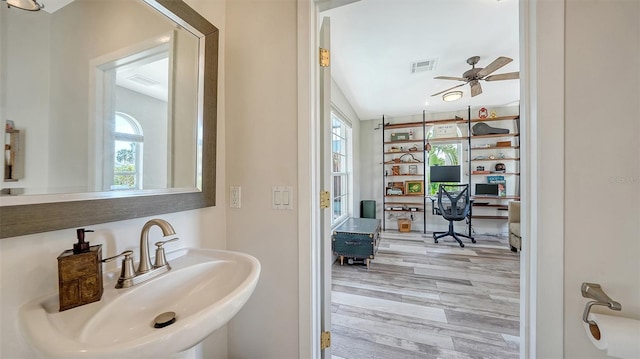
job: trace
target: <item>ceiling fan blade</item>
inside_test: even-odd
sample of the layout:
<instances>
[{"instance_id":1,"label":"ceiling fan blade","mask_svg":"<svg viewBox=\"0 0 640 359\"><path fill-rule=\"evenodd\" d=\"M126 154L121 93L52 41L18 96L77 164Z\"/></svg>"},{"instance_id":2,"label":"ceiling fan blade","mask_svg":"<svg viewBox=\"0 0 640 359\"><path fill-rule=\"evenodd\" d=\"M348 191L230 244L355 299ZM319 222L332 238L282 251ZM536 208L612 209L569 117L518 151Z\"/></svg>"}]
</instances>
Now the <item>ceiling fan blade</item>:
<instances>
[{"instance_id":1,"label":"ceiling fan blade","mask_svg":"<svg viewBox=\"0 0 640 359\"><path fill-rule=\"evenodd\" d=\"M500 56L502 57L499 57L487 66L480 70L477 74L479 78L485 77L486 76L492 73L502 67L511 62L512 60L511 58Z\"/></svg>"},{"instance_id":2,"label":"ceiling fan blade","mask_svg":"<svg viewBox=\"0 0 640 359\"><path fill-rule=\"evenodd\" d=\"M519 79L519 72L510 72L512 73L507 73L499 74L488 76L483 80L487 81L495 81L504 80Z\"/></svg>"},{"instance_id":3,"label":"ceiling fan blade","mask_svg":"<svg viewBox=\"0 0 640 359\"><path fill-rule=\"evenodd\" d=\"M440 79L451 80L464 81L468 81L465 79L460 77L442 76L436 76L438 77L434 77L434 79Z\"/></svg>"},{"instance_id":4,"label":"ceiling fan blade","mask_svg":"<svg viewBox=\"0 0 640 359\"><path fill-rule=\"evenodd\" d=\"M457 85L447 89L439 92L432 95L431 96L433 97L449 91L451 90L465 85L467 83L463 83L458 85Z\"/></svg>"},{"instance_id":5,"label":"ceiling fan blade","mask_svg":"<svg viewBox=\"0 0 640 359\"><path fill-rule=\"evenodd\" d=\"M482 89L480 84L478 80L474 80L470 82L471 88L471 96L474 97L481 94L482 93Z\"/></svg>"}]
</instances>

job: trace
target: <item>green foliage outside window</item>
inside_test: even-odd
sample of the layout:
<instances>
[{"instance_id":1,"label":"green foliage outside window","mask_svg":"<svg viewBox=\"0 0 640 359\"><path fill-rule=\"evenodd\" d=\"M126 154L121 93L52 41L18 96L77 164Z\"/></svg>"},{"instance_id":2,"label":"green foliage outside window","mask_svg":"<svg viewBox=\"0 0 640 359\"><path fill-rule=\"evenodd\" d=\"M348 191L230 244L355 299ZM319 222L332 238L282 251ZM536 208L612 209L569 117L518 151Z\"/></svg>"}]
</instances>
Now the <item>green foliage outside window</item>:
<instances>
[{"instance_id":1,"label":"green foliage outside window","mask_svg":"<svg viewBox=\"0 0 640 359\"><path fill-rule=\"evenodd\" d=\"M459 145L455 144L438 144L436 145L432 145L431 149L428 153L428 162L429 166L442 165L459 165ZM429 194L432 195L437 194L440 183L433 183L429 182Z\"/></svg>"}]
</instances>

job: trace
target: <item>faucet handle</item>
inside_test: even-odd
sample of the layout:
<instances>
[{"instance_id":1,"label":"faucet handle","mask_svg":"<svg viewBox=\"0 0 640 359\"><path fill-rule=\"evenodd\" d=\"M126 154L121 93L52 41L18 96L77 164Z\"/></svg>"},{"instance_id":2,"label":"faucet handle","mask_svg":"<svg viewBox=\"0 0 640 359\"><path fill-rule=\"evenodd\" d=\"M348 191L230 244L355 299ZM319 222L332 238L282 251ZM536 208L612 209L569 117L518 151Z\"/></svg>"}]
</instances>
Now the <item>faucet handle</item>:
<instances>
[{"instance_id":1,"label":"faucet handle","mask_svg":"<svg viewBox=\"0 0 640 359\"><path fill-rule=\"evenodd\" d=\"M163 245L170 242L176 241L180 238L176 237L165 241L159 241L155 243L156 247L156 251L154 267L155 268L166 266L170 269L171 269L166 259L165 253Z\"/></svg>"},{"instance_id":2,"label":"faucet handle","mask_svg":"<svg viewBox=\"0 0 640 359\"><path fill-rule=\"evenodd\" d=\"M158 249L162 248L163 245L167 243L172 242L179 240L179 237L177 237L164 241L159 241L154 244L158 247Z\"/></svg>"},{"instance_id":3,"label":"faucet handle","mask_svg":"<svg viewBox=\"0 0 640 359\"><path fill-rule=\"evenodd\" d=\"M121 272L120 276L119 281L120 282L124 280L133 278L135 275L134 267L132 255L133 255L133 251L127 250L114 256L103 259L102 262L111 262L119 257L124 256L122 263Z\"/></svg>"}]
</instances>

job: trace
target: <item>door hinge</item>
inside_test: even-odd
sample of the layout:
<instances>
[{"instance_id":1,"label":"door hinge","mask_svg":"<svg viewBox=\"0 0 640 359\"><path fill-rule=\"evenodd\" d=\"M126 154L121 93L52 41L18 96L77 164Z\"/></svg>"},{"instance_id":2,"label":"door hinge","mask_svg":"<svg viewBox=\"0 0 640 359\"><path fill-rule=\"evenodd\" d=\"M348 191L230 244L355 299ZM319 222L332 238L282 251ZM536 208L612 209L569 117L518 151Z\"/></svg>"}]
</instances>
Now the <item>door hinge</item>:
<instances>
[{"instance_id":1,"label":"door hinge","mask_svg":"<svg viewBox=\"0 0 640 359\"><path fill-rule=\"evenodd\" d=\"M330 51L327 49L320 48L319 55L319 63L321 67L328 67L330 63Z\"/></svg>"},{"instance_id":2,"label":"door hinge","mask_svg":"<svg viewBox=\"0 0 640 359\"><path fill-rule=\"evenodd\" d=\"M329 348L331 345L331 332L329 331L325 331L321 333L321 350L323 350Z\"/></svg>"},{"instance_id":3,"label":"door hinge","mask_svg":"<svg viewBox=\"0 0 640 359\"><path fill-rule=\"evenodd\" d=\"M330 208L330 192L328 191L321 191L320 194L320 208L322 209L326 209Z\"/></svg>"}]
</instances>

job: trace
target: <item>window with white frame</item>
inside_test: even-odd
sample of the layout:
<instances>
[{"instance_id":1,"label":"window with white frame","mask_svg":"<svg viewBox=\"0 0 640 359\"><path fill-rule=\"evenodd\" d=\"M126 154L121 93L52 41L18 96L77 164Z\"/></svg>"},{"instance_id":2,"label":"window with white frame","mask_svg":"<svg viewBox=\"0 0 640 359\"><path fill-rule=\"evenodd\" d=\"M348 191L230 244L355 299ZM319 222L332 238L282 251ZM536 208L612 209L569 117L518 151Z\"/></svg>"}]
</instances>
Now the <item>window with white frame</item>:
<instances>
[{"instance_id":1,"label":"window with white frame","mask_svg":"<svg viewBox=\"0 0 640 359\"><path fill-rule=\"evenodd\" d=\"M336 112L331 111L332 135L332 225L340 222L349 216L351 210L352 192L351 188L352 148L351 127L349 123L341 118Z\"/></svg>"},{"instance_id":2,"label":"window with white frame","mask_svg":"<svg viewBox=\"0 0 640 359\"><path fill-rule=\"evenodd\" d=\"M141 126L133 117L121 112L116 112L115 118L114 145L113 182L111 189L119 190L138 189L142 189L142 155L144 138Z\"/></svg>"}]
</instances>

